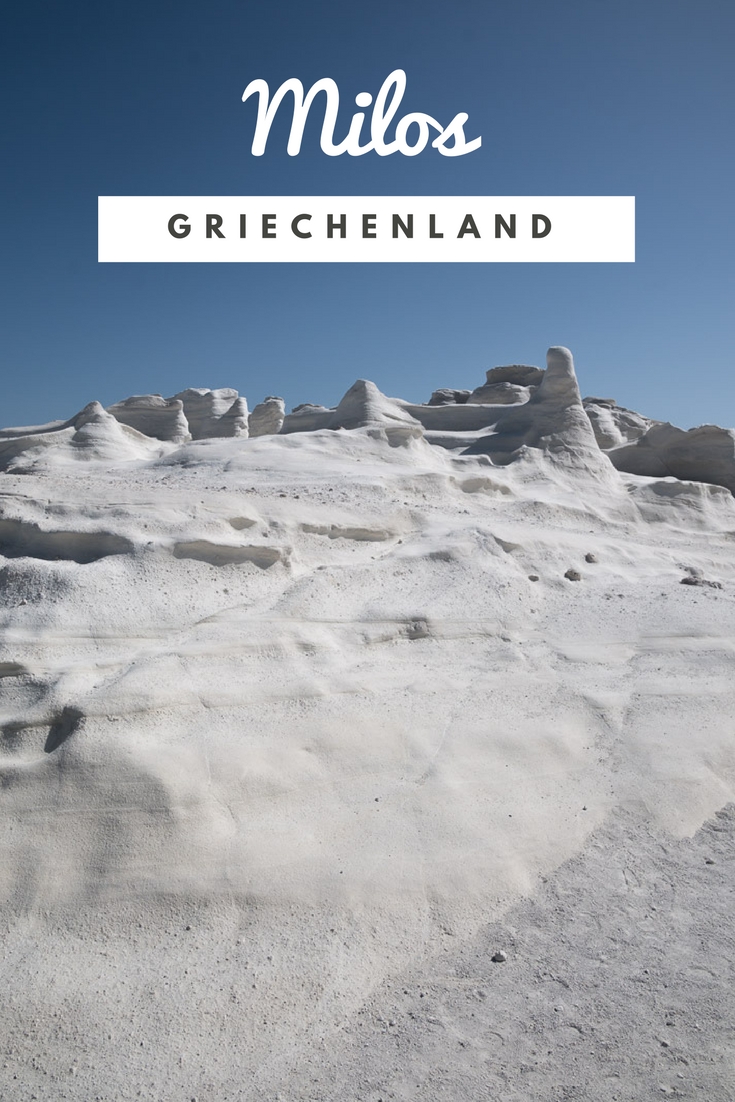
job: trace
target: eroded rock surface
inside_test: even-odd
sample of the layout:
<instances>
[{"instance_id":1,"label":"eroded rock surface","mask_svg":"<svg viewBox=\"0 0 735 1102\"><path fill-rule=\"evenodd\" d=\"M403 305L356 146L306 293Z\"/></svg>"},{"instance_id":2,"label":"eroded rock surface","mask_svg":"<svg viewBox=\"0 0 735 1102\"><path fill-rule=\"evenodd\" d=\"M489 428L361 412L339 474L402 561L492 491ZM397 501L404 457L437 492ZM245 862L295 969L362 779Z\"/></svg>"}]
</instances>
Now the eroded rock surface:
<instances>
[{"instance_id":1,"label":"eroded rock surface","mask_svg":"<svg viewBox=\"0 0 735 1102\"><path fill-rule=\"evenodd\" d=\"M32 469L44 464L96 458L122 462L156 458L164 450L193 441L235 438L246 439L311 432L367 429L380 433L393 445L423 438L428 444L456 454L484 455L495 465L505 465L528 455L529 449L609 480L612 466L623 474L648 478L704 482L735 492L735 431L710 425L685 430L650 419L607 398L581 398L570 351L557 346L548 350L546 369L524 364L499 365L486 371L486 382L473 390L445 388L435 390L426 404L386 396L371 380L357 380L335 407L302 402L286 415L284 399L270 395L249 413L246 399L231 388L189 388L168 399L158 395L135 395L104 409L94 401L72 418L43 425L0 430L0 470Z\"/></svg>"},{"instance_id":2,"label":"eroded rock surface","mask_svg":"<svg viewBox=\"0 0 735 1102\"><path fill-rule=\"evenodd\" d=\"M178 398L165 399L160 395L136 395L115 403L106 410L119 421L144 434L164 441L183 442L191 438L188 424L184 411L183 402Z\"/></svg>"},{"instance_id":3,"label":"eroded rock surface","mask_svg":"<svg viewBox=\"0 0 735 1102\"><path fill-rule=\"evenodd\" d=\"M632 444L625 445L609 450L610 459L619 471L652 477L670 476L682 480L701 481L723 486L735 494L735 431L712 425L704 425L685 431L668 423L655 424Z\"/></svg>"},{"instance_id":4,"label":"eroded rock surface","mask_svg":"<svg viewBox=\"0 0 735 1102\"><path fill-rule=\"evenodd\" d=\"M248 412L246 400L238 395L238 391L230 388L221 388L216 390L189 388L173 397L181 401L192 439L196 440L219 437L225 438L248 435Z\"/></svg>"},{"instance_id":5,"label":"eroded rock surface","mask_svg":"<svg viewBox=\"0 0 735 1102\"><path fill-rule=\"evenodd\" d=\"M249 419L249 436L254 437L276 434L282 429L285 416L285 403L281 397L273 396L268 396L251 411Z\"/></svg>"}]
</instances>

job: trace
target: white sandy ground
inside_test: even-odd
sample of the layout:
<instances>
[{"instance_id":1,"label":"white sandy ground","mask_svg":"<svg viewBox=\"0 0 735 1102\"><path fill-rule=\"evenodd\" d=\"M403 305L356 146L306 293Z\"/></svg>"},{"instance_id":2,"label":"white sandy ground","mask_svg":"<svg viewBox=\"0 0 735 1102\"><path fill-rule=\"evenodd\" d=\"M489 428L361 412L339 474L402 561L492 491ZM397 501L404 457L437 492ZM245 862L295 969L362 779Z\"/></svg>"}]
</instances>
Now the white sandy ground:
<instances>
[{"instance_id":1,"label":"white sandy ground","mask_svg":"<svg viewBox=\"0 0 735 1102\"><path fill-rule=\"evenodd\" d=\"M725 1102L735 1097L733 888L735 825L726 805L735 799L735 499L724 487L675 481L567 466L530 447L507 467L410 438L393 447L379 430L356 428L165 446L146 459L58 459L0 475L1 892L0 1097L10 1100L205 1102L481 1102L680 1098ZM681 585L694 575L722 586Z\"/></svg>"}]
</instances>

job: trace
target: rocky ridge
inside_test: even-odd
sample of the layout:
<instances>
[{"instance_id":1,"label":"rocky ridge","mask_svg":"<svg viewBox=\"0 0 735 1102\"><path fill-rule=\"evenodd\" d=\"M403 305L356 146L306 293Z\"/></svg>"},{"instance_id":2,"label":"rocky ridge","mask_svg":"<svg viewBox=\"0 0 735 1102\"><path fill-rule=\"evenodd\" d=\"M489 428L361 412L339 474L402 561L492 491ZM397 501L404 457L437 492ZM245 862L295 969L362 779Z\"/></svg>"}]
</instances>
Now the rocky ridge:
<instances>
[{"instance_id":1,"label":"rocky ridge","mask_svg":"<svg viewBox=\"0 0 735 1102\"><path fill-rule=\"evenodd\" d=\"M233 388L189 388L167 399L159 395L134 395L106 408L94 401L72 418L36 427L0 429L0 470L23 471L56 459L103 459L123 462L156 458L168 450L191 441L232 438L242 439L307 432L365 429L382 434L394 447L418 439L458 454L486 455L494 465L506 465L524 456L527 449L538 449L555 460L609 476L612 468L627 475L709 483L735 492L735 430L707 424L687 430L651 419L619 405L612 398L581 397L570 351L557 346L548 350L546 368L515 364L490 368L485 383L471 391L446 388L435 391L425 404L385 396L370 380L357 380L335 408L302 403L287 414L282 397L268 396L249 413L246 399Z\"/></svg>"}]
</instances>

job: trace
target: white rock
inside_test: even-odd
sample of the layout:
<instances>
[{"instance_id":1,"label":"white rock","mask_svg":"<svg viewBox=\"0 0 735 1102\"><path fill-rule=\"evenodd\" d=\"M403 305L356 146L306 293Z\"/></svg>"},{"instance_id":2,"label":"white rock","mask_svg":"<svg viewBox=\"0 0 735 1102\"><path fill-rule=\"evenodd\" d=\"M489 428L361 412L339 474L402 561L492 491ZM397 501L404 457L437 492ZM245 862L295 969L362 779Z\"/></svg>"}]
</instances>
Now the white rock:
<instances>
[{"instance_id":1,"label":"white rock","mask_svg":"<svg viewBox=\"0 0 735 1102\"><path fill-rule=\"evenodd\" d=\"M248 436L248 412L246 400L238 396L238 391L231 388L207 389L190 388L177 394L171 400L181 400L192 439L196 440L220 437Z\"/></svg>"},{"instance_id":2,"label":"white rock","mask_svg":"<svg viewBox=\"0 0 735 1102\"><path fill-rule=\"evenodd\" d=\"M132 427L147 436L166 441L183 442L191 438L186 418L184 414L182 401L177 398L166 399L159 395L135 395L107 407L107 412L111 414L121 423Z\"/></svg>"},{"instance_id":3,"label":"white rock","mask_svg":"<svg viewBox=\"0 0 735 1102\"><path fill-rule=\"evenodd\" d=\"M251 411L249 419L249 436L254 437L277 434L281 430L285 416L285 403L281 397L273 396L268 396Z\"/></svg>"},{"instance_id":4,"label":"white rock","mask_svg":"<svg viewBox=\"0 0 735 1102\"><path fill-rule=\"evenodd\" d=\"M722 428L712 425L704 425L685 431L667 423L654 425L634 443L613 449L607 454L618 471L654 477L672 476L678 479L704 482L725 487L735 494L735 430Z\"/></svg>"}]
</instances>

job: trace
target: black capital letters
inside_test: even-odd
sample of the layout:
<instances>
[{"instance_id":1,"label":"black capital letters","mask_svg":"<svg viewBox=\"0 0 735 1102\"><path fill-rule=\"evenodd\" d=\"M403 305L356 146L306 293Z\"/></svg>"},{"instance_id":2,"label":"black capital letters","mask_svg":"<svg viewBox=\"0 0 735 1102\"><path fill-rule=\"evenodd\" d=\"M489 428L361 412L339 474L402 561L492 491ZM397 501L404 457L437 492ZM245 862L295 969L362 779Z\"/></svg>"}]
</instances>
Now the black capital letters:
<instances>
[{"instance_id":1,"label":"black capital letters","mask_svg":"<svg viewBox=\"0 0 735 1102\"><path fill-rule=\"evenodd\" d=\"M312 216L309 214L301 214L292 219L291 227L294 234L298 237L304 239L313 237L312 236L311 232L305 232L299 229L298 225L301 220L310 220Z\"/></svg>"},{"instance_id":2,"label":"black capital letters","mask_svg":"<svg viewBox=\"0 0 735 1102\"><path fill-rule=\"evenodd\" d=\"M174 237L179 239L184 238L190 233L191 227L187 221L188 216L184 214L176 214L168 220L168 232ZM175 224L178 220L182 220L184 224L180 228L176 228Z\"/></svg>"},{"instance_id":3,"label":"black capital letters","mask_svg":"<svg viewBox=\"0 0 735 1102\"><path fill-rule=\"evenodd\" d=\"M532 238L542 238L547 236L551 230L551 222L549 218L542 214L532 214ZM539 223L545 223L545 228L541 229L539 227Z\"/></svg>"},{"instance_id":4,"label":"black capital letters","mask_svg":"<svg viewBox=\"0 0 735 1102\"><path fill-rule=\"evenodd\" d=\"M397 239L399 228L407 238L413 238L413 214L407 214L407 223L403 222L399 215L394 214L392 221L392 237Z\"/></svg>"},{"instance_id":5,"label":"black capital letters","mask_svg":"<svg viewBox=\"0 0 735 1102\"><path fill-rule=\"evenodd\" d=\"M464 237L467 233L471 233L474 237L479 239L481 235L478 230L473 217L471 214L466 214L459 232L457 236L460 238Z\"/></svg>"},{"instance_id":6,"label":"black capital letters","mask_svg":"<svg viewBox=\"0 0 735 1102\"><path fill-rule=\"evenodd\" d=\"M376 214L363 214L362 219L362 238L376 238L378 233L375 232L376 226Z\"/></svg>"},{"instance_id":7,"label":"black capital letters","mask_svg":"<svg viewBox=\"0 0 735 1102\"><path fill-rule=\"evenodd\" d=\"M275 214L262 214L262 238L276 238L276 226L275 222L276 216Z\"/></svg>"},{"instance_id":8,"label":"black capital letters","mask_svg":"<svg viewBox=\"0 0 735 1102\"><path fill-rule=\"evenodd\" d=\"M340 238L346 238L346 215L342 214L336 223L332 214L327 214L327 238L333 238L335 229L338 229L340 234Z\"/></svg>"},{"instance_id":9,"label":"black capital letters","mask_svg":"<svg viewBox=\"0 0 735 1102\"><path fill-rule=\"evenodd\" d=\"M206 214L206 238L212 238L213 234L220 238L224 238L225 236L221 229L223 221L222 217L216 214Z\"/></svg>"},{"instance_id":10,"label":"black capital letters","mask_svg":"<svg viewBox=\"0 0 735 1102\"><path fill-rule=\"evenodd\" d=\"M509 225L500 214L495 214L495 238L501 238L501 230L504 230L510 238L516 238L516 214L510 214L510 223Z\"/></svg>"}]
</instances>

